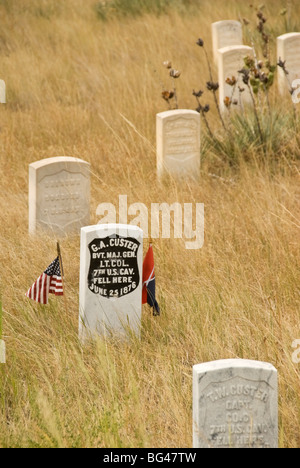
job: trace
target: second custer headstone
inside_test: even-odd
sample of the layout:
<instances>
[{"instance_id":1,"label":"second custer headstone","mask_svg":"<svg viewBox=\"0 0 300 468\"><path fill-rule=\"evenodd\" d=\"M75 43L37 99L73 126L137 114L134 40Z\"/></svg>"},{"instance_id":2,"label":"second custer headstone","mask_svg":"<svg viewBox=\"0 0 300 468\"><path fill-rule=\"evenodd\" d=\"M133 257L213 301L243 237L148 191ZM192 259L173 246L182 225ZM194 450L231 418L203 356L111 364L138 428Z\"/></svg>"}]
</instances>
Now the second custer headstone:
<instances>
[{"instance_id":1,"label":"second custer headstone","mask_svg":"<svg viewBox=\"0 0 300 468\"><path fill-rule=\"evenodd\" d=\"M278 390L277 371L272 364L263 362L239 359L228 359L200 364L193 367L193 419L194 423L193 434L195 448L278 448Z\"/></svg>"}]
</instances>

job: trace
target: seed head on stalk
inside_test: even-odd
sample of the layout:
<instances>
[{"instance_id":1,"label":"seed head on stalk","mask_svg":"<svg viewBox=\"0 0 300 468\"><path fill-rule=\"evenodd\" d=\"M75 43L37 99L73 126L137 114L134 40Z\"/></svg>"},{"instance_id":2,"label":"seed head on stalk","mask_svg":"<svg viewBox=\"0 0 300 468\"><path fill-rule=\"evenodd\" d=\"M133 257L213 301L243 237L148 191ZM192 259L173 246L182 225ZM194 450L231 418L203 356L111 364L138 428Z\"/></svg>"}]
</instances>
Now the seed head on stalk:
<instances>
[{"instance_id":1,"label":"seed head on stalk","mask_svg":"<svg viewBox=\"0 0 300 468\"><path fill-rule=\"evenodd\" d=\"M214 81L213 77L212 72L211 64L206 50L204 41L202 38L198 38L196 42L197 45L203 49L205 54L206 60L208 67L210 79L206 84L208 90L213 92L214 99L220 120L225 131L227 131L220 109L217 96L216 94L219 88L219 83Z\"/></svg>"}]
</instances>

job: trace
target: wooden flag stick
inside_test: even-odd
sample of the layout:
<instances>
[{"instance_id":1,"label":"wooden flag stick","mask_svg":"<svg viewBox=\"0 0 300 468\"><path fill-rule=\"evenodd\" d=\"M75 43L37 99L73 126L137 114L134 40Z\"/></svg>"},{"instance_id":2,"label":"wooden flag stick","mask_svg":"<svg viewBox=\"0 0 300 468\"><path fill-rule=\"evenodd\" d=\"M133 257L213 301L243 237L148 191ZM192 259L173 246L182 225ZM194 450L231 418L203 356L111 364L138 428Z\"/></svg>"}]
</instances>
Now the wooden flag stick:
<instances>
[{"instance_id":1,"label":"wooden flag stick","mask_svg":"<svg viewBox=\"0 0 300 468\"><path fill-rule=\"evenodd\" d=\"M65 291L64 278L64 274L62 260L60 245L58 241L57 242L57 253L59 260L60 269L61 273L62 284L63 288L63 292L65 307L66 313L67 311L67 305Z\"/></svg>"},{"instance_id":2,"label":"wooden flag stick","mask_svg":"<svg viewBox=\"0 0 300 468\"><path fill-rule=\"evenodd\" d=\"M61 252L60 245L58 241L57 242L57 254L59 258L60 270L61 270L62 280L63 282L63 276L64 276L62 263Z\"/></svg>"}]
</instances>

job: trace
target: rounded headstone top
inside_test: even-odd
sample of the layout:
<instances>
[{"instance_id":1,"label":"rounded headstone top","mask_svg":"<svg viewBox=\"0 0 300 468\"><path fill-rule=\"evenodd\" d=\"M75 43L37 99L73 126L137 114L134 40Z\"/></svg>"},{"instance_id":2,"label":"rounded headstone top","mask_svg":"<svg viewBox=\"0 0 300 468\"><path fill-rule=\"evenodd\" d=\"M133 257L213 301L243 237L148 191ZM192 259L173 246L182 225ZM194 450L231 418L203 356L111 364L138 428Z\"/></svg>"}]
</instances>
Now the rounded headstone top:
<instances>
[{"instance_id":1,"label":"rounded headstone top","mask_svg":"<svg viewBox=\"0 0 300 468\"><path fill-rule=\"evenodd\" d=\"M238 26L242 26L241 22L240 22L237 20L223 20L212 23L213 28L214 27L216 27L224 25L229 25L233 24Z\"/></svg>"},{"instance_id":2,"label":"rounded headstone top","mask_svg":"<svg viewBox=\"0 0 300 468\"><path fill-rule=\"evenodd\" d=\"M162 112L157 114L158 117L162 118L166 118L176 116L181 116L181 117L194 115L200 118L200 114L196 111L188 109L172 109L174 110L170 110Z\"/></svg>"},{"instance_id":3,"label":"rounded headstone top","mask_svg":"<svg viewBox=\"0 0 300 468\"><path fill-rule=\"evenodd\" d=\"M292 33L287 33L277 37L277 40L284 40L292 38L300 37L300 32L290 32Z\"/></svg>"},{"instance_id":4,"label":"rounded headstone top","mask_svg":"<svg viewBox=\"0 0 300 468\"><path fill-rule=\"evenodd\" d=\"M47 158L31 163L30 166L31 167L35 169L38 169L42 167L47 166L54 164L61 163L76 163L85 164L89 165L89 163L81 159L73 157L61 156L57 156L59 157L53 157Z\"/></svg>"},{"instance_id":5,"label":"rounded headstone top","mask_svg":"<svg viewBox=\"0 0 300 468\"><path fill-rule=\"evenodd\" d=\"M276 371L275 367L272 364L264 362L252 360L238 359L227 359L223 360L220 360L194 365L193 368L196 372L203 372L216 371L230 368L237 369L241 369L239 368L245 369L249 368L254 369L258 369L271 370Z\"/></svg>"},{"instance_id":6,"label":"rounded headstone top","mask_svg":"<svg viewBox=\"0 0 300 468\"><path fill-rule=\"evenodd\" d=\"M233 51L240 51L253 52L253 48L249 46L245 45L231 45L218 49L218 50L219 53L224 54Z\"/></svg>"},{"instance_id":7,"label":"rounded headstone top","mask_svg":"<svg viewBox=\"0 0 300 468\"><path fill-rule=\"evenodd\" d=\"M126 231L130 230L130 232L135 232L140 234L144 234L143 233L142 229L137 226L133 225L131 225L110 223L108 224L99 224L88 226L83 227L82 226L81 231L87 234L92 232L96 232L98 231L102 233L102 235L104 231L105 233L109 231Z\"/></svg>"}]
</instances>

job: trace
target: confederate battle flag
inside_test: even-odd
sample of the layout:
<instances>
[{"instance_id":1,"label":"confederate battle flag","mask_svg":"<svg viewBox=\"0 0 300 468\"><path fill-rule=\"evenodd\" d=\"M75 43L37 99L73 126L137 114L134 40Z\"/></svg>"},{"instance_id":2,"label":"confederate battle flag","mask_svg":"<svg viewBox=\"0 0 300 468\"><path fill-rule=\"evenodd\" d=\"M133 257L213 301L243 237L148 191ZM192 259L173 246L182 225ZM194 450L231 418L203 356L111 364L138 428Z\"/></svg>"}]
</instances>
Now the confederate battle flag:
<instances>
[{"instance_id":1,"label":"confederate battle flag","mask_svg":"<svg viewBox=\"0 0 300 468\"><path fill-rule=\"evenodd\" d=\"M154 262L153 249L151 243L149 248L144 260L143 265L143 278L142 301L143 305L147 303L153 308L153 315L158 316L160 315L160 309L156 300L155 295L155 273Z\"/></svg>"}]
</instances>

